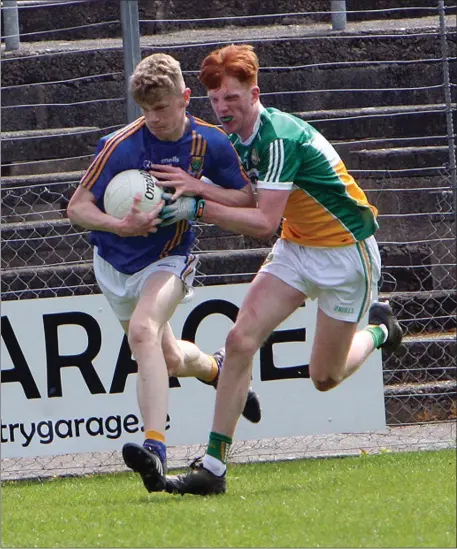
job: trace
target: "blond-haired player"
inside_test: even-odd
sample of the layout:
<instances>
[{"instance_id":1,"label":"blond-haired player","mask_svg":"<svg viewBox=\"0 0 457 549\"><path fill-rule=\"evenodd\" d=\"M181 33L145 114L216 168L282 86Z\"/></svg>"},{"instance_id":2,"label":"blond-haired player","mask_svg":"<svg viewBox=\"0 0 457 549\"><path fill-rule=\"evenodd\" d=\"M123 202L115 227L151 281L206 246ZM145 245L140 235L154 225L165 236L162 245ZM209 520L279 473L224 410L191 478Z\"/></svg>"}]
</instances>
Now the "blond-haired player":
<instances>
[{"instance_id":1,"label":"blond-haired player","mask_svg":"<svg viewBox=\"0 0 457 549\"><path fill-rule=\"evenodd\" d=\"M185 85L179 62L169 55L159 53L147 57L138 64L130 82L132 96L142 109L143 116L116 132L100 139L94 160L84 175L68 206L68 215L72 222L91 230L91 242L94 247L94 270L99 286L128 336L129 343L138 365L137 388L138 402L144 425L145 439L143 445L128 443L123 446L123 456L127 465L140 474L148 491L159 491L165 489L166 454L165 433L167 413L169 376L193 376L216 387L223 358L223 350L208 356L191 342L177 342L168 323L181 300L190 293L198 258L191 252L194 239L192 223L202 215L206 200L214 200L233 207L248 206L254 203L248 178L233 147L223 131L194 117L186 112L192 92ZM122 219L117 219L105 213L103 203L104 190L115 175L127 169L148 170L155 165L174 168L184 179L195 181L198 197L181 201L186 205L186 217L166 226L158 216L163 203L159 204L150 214L139 212L137 198L129 213ZM253 422L260 421L260 407L255 393L251 390L243 413Z\"/></svg>"}]
</instances>

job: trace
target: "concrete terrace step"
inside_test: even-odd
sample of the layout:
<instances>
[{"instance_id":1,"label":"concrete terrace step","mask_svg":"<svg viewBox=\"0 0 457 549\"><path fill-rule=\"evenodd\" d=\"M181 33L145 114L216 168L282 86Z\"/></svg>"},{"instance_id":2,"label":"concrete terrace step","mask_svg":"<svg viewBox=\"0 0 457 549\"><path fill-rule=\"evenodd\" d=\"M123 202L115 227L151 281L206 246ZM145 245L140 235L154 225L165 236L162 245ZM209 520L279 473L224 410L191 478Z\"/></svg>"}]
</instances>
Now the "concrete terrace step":
<instances>
[{"instance_id":1,"label":"concrete terrace step","mask_svg":"<svg viewBox=\"0 0 457 549\"><path fill-rule=\"evenodd\" d=\"M443 205L445 209L442 213L433 214L429 213L419 213L408 214L394 213L386 214L381 212L378 216L379 228L377 232L377 238L379 242L386 243L410 243L422 241L438 241L446 242L449 246L453 246L450 240L455 240L455 218L449 198ZM372 201L376 206L378 202L376 199Z\"/></svg>"},{"instance_id":2,"label":"concrete terrace step","mask_svg":"<svg viewBox=\"0 0 457 549\"><path fill-rule=\"evenodd\" d=\"M457 367L456 362L457 348L456 331L425 334L425 336L408 336L404 338L402 345L394 354L383 351L383 373L385 386L409 383L417 383L456 380L457 376Z\"/></svg>"},{"instance_id":3,"label":"concrete terrace step","mask_svg":"<svg viewBox=\"0 0 457 549\"><path fill-rule=\"evenodd\" d=\"M91 261L63 265L4 269L2 273L3 300L19 299L27 299L39 297L56 297L74 295L84 295L93 291L98 294ZM200 254L200 260L196 280L196 285L212 285L250 281L269 252L270 248L251 250L223 251Z\"/></svg>"},{"instance_id":4,"label":"concrete terrace step","mask_svg":"<svg viewBox=\"0 0 457 549\"><path fill-rule=\"evenodd\" d=\"M61 158L19 162L15 162L6 164L1 164L1 177L31 177L41 175L46 176L50 174L58 173L63 174L78 171L84 171L89 167L94 155L94 150L89 153L79 156L67 157Z\"/></svg>"},{"instance_id":5,"label":"concrete terrace step","mask_svg":"<svg viewBox=\"0 0 457 549\"><path fill-rule=\"evenodd\" d=\"M381 28L372 26L365 30L355 29L351 31L336 34L323 29L316 29L305 25L277 26L273 25L234 30L230 28L211 30L169 33L162 35L142 37L142 57L158 51L170 52L180 61L184 71L197 71L202 58L214 48L214 43L221 45L233 43L234 39L254 44L261 60L262 67L301 67L312 64L380 61L388 61L398 64L408 61L420 64L417 60L430 61L442 58L439 31L436 23L426 26L416 25L391 29L384 21ZM60 42L27 43L18 52L4 52L2 63L2 81L3 87L31 83L52 82L102 74L123 73L122 41L118 39L100 39L95 42L91 40L66 43ZM450 55L454 55L452 41L455 34L455 18L450 17L448 33Z\"/></svg>"},{"instance_id":6,"label":"concrete terrace step","mask_svg":"<svg viewBox=\"0 0 457 549\"><path fill-rule=\"evenodd\" d=\"M38 267L90 260L93 254L88 239L89 234L86 230L72 225L68 219L64 218L65 210L54 211L48 207L49 215L54 214L53 218L23 222L3 223L2 230L2 237L3 245L1 258L3 267L9 269ZM224 249L233 250L257 247L261 245L259 241L230 232L211 225L202 225L195 228L196 239L195 250L207 252ZM63 217L55 218L60 213Z\"/></svg>"},{"instance_id":7,"label":"concrete terrace step","mask_svg":"<svg viewBox=\"0 0 457 549\"><path fill-rule=\"evenodd\" d=\"M369 199L379 210L378 220L380 228L377 234L378 240L383 243L396 242L433 241L440 237L445 243L450 238L455 238L455 217L449 180L443 174L429 179L415 178L407 179L389 178L396 173L392 165L392 170L382 179L370 179L366 181L377 188L366 188L364 178L354 174L359 183L365 189ZM60 174L54 174L49 179L46 175L3 177L1 194L3 207L2 212L2 219L4 223L47 219L51 220L62 213L83 172L79 171L71 175L62 174L62 179L59 179ZM422 182L410 190L399 185L415 185L415 179ZM37 164L31 163L23 165L31 170ZM86 167L90 162L92 155L85 157ZM43 168L47 167L49 163L43 162ZM54 170L53 164L49 169Z\"/></svg>"},{"instance_id":8,"label":"concrete terrace step","mask_svg":"<svg viewBox=\"0 0 457 549\"><path fill-rule=\"evenodd\" d=\"M422 138L423 143L427 142L427 136L437 136L442 135L446 119L443 105L428 106L376 107L368 109L350 109L342 111L330 111L295 113L301 118L309 122L331 141L335 143L335 147L347 165L348 169L377 170L415 169L424 167L439 168L445 167L449 162L449 148L444 145L385 148L388 143L402 145L414 142L414 137ZM93 153L97 142L100 137L122 126L110 120L110 126L101 128L90 126L20 131L4 133L2 139L2 165L8 165L26 162L85 156ZM369 141L370 150L360 150L365 139ZM383 148L379 151L374 150L377 137ZM6 175L16 175L17 171L12 169L11 173ZM34 167L30 166L28 173L33 173ZM93 103L91 109L97 110Z\"/></svg>"},{"instance_id":9,"label":"concrete terrace step","mask_svg":"<svg viewBox=\"0 0 457 549\"><path fill-rule=\"evenodd\" d=\"M37 175L3 177L1 190L2 208L2 221L7 223L43 219L38 216L51 204L58 209L64 209L72 193L83 175L84 171L76 171L61 174ZM443 212L443 206L447 200L450 212L451 201L445 195L450 192L450 188L441 176L428 179L421 178L422 186L409 179L401 183L387 181L373 189L365 186L363 178L357 178L358 182L365 191L370 200L382 214L422 214L428 212L432 214ZM408 189L407 184L413 188Z\"/></svg>"},{"instance_id":10,"label":"concrete terrace step","mask_svg":"<svg viewBox=\"0 0 457 549\"><path fill-rule=\"evenodd\" d=\"M55 219L62 216L70 198L85 171L76 171L64 173L53 173L45 175L33 175L14 177L3 177L1 190L2 212L2 223L9 223L50 219Z\"/></svg>"},{"instance_id":11,"label":"concrete terrace step","mask_svg":"<svg viewBox=\"0 0 457 549\"><path fill-rule=\"evenodd\" d=\"M396 94L397 104L425 104L442 102L444 96L441 87L443 80L442 70L439 59L426 59L422 61L362 60L350 60L339 62L338 57L335 61L320 65L278 66L260 66L259 81L265 104L270 98L275 104L280 100L284 101L284 108L291 110L302 110L292 102L300 90L306 98L307 110L325 110L369 106L375 104L387 106L392 102L393 91L401 90ZM125 97L124 78L122 69L115 73L112 69L106 73L90 74L66 79L57 77L55 81L44 80L28 85L19 82L2 86L2 107L39 104L77 103L82 101ZM195 98L206 94L198 79L198 63L194 58L194 66L184 71L186 83L193 91L193 109L200 100ZM457 67L452 63L450 67L451 76L457 75ZM202 100L210 106L205 96ZM340 105L334 104L337 97ZM361 93L353 92L358 89ZM4 67L9 68L7 62Z\"/></svg>"},{"instance_id":12,"label":"concrete terrace step","mask_svg":"<svg viewBox=\"0 0 457 549\"><path fill-rule=\"evenodd\" d=\"M78 240L78 246L74 242L74 233L80 233L78 228L67 228L68 220L63 220L68 200L78 183L81 172L76 172L77 177L70 174L61 182L57 173L53 175L53 182L43 177L10 178L14 182L24 182L20 188L5 181L2 190L3 214L3 257L6 266L24 266L34 261L39 265L55 263L53 252L55 248L59 248L59 257L70 257L74 260L89 259L91 254L87 239ZM398 215L379 215L381 227L378 236L384 267L382 285L382 291L414 291L434 289L437 280L443 283L443 277L449 280L445 287L453 287L455 281L452 277L452 268L445 265L455 263L455 257L452 253L448 223L434 224L421 222L420 229L415 228L418 218L422 219L419 213L399 221ZM197 228L198 246L200 250L243 249L261 248L266 246L265 242L223 231L213 226L203 225ZM424 242L401 243L399 228L408 236L412 230L416 240L419 232L424 233ZM381 239L392 224L397 231L393 243ZM443 234L446 229L446 240L436 243L437 226ZM48 255L33 254L31 249L48 249ZM40 182L34 186L27 182L36 178Z\"/></svg>"},{"instance_id":13,"label":"concrete terrace step","mask_svg":"<svg viewBox=\"0 0 457 549\"><path fill-rule=\"evenodd\" d=\"M321 132L326 138L332 142L369 139L410 138L416 137L441 136L445 133L446 123L445 105L441 104L434 105L407 105L386 107L374 106L368 108L335 110L331 111L297 112L293 114L308 122ZM339 145L340 152L347 155L347 149L350 144L345 146Z\"/></svg>"},{"instance_id":14,"label":"concrete terrace step","mask_svg":"<svg viewBox=\"0 0 457 549\"><path fill-rule=\"evenodd\" d=\"M326 111L340 109L396 106L405 105L436 105L443 101L442 72L438 61L423 64L423 70L418 70L417 64L410 63L406 65L390 64L382 66L377 64L347 67L327 66L316 68L285 70L261 70L259 79L262 92L262 102L267 106L274 106L290 112L311 111ZM76 126L89 119L93 125L104 126L106 122L106 109L110 110L110 124L122 124L126 119L123 74L114 73L100 77L84 77L78 80L7 87L2 91L2 126L5 131ZM217 123L204 91L197 79L197 74L186 74L186 83L193 91L194 96L190 108L193 113L213 123ZM457 79L457 65L454 72Z\"/></svg>"},{"instance_id":15,"label":"concrete terrace step","mask_svg":"<svg viewBox=\"0 0 457 549\"><path fill-rule=\"evenodd\" d=\"M395 290L395 302L406 331L413 333L434 329L435 324L451 326L456 322L449 316L456 313L455 294L452 289L440 293L434 290L434 274L432 262L436 261L432 246L425 244L419 245L381 245L380 249L383 260L383 277L381 289L383 292ZM88 241L88 232L71 225L68 219L51 220L22 223L9 223L3 225L3 239L2 260L4 269L17 270L59 265L68 262L91 261L92 251ZM210 283L225 283L238 281L241 274L256 272L267 255L271 243L266 243L224 231L214 226L203 225L196 228L197 241L196 250L203 253L208 269L205 273ZM413 295L416 308L423 314L417 318L403 310L405 305ZM434 315L437 317L436 323L429 317ZM428 290L427 294L419 294L424 290ZM251 280L248 275L244 281ZM214 256L209 252L217 252ZM249 265L248 270L243 270Z\"/></svg>"},{"instance_id":16,"label":"concrete terrace step","mask_svg":"<svg viewBox=\"0 0 457 549\"><path fill-rule=\"evenodd\" d=\"M447 290L434 290L427 292L398 292L390 294L381 293L381 298L387 298L406 335L413 335L424 334L428 332L447 331L457 330L457 290L454 288Z\"/></svg>"},{"instance_id":17,"label":"concrete terrace step","mask_svg":"<svg viewBox=\"0 0 457 549\"><path fill-rule=\"evenodd\" d=\"M139 3L140 29L141 34L162 33L179 28L190 29L205 27L238 26L265 24L265 18L251 17L257 15L302 12L306 15L298 16L287 15L273 18L276 23L289 24L305 21L309 23L320 22L330 24L329 4L310 0L264 0L260 3L245 2L241 3L237 0L218 0L206 3L195 0L191 0L185 3L160 0L156 2ZM18 1L20 11L20 30L23 40L45 40L54 39L67 40L121 36L119 5L111 0L99 0L88 2L70 2L62 11L61 2L48 2L42 7L38 1ZM388 21L399 18L417 18L428 17L436 13L436 7L428 0L403 0L401 8L395 0L349 0L347 3L348 21L363 21L377 19ZM229 20L219 20L223 16L238 18ZM446 0L446 5L452 6L452 0Z\"/></svg>"},{"instance_id":18,"label":"concrete terrace step","mask_svg":"<svg viewBox=\"0 0 457 549\"><path fill-rule=\"evenodd\" d=\"M422 422L455 420L456 414L456 395L457 383L454 379L424 383L399 384L385 388L386 420L388 425L404 424Z\"/></svg>"},{"instance_id":19,"label":"concrete terrace step","mask_svg":"<svg viewBox=\"0 0 457 549\"><path fill-rule=\"evenodd\" d=\"M49 160L90 154L94 152L98 139L115 128L103 131L96 127L88 126L81 127L33 130L12 132L6 132L2 134L2 164L40 160Z\"/></svg>"},{"instance_id":20,"label":"concrete terrace step","mask_svg":"<svg viewBox=\"0 0 457 549\"><path fill-rule=\"evenodd\" d=\"M449 168L450 156L449 148L446 144L442 146L424 146L420 147L416 146L359 150L350 152L351 160L351 164L354 169L364 169L391 170L397 168L405 169L414 168L412 169L435 167L440 169Z\"/></svg>"}]
</instances>

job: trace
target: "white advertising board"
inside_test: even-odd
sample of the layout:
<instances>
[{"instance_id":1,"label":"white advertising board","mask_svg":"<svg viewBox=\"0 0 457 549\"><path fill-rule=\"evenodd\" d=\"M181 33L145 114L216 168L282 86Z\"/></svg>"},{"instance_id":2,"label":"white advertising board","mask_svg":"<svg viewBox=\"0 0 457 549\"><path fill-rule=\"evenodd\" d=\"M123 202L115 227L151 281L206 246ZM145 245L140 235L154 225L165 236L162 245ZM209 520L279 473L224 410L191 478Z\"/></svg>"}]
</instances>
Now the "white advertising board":
<instances>
[{"instance_id":1,"label":"white advertising board","mask_svg":"<svg viewBox=\"0 0 457 549\"><path fill-rule=\"evenodd\" d=\"M136 363L132 360L123 331L102 295L84 296L4 302L2 306L1 368L2 372L1 401L1 437L3 458L117 450L127 441L142 442L141 423L136 397ZM309 302L281 324L255 358L252 384L261 399L263 415L261 422L254 426L241 417L235 437L242 440L315 434L371 431L385 428L385 416L381 356L379 351L374 352L359 371L337 388L325 393L318 392L307 375L317 307L315 302ZM222 346L249 285L241 284L196 288L193 301L178 307L170 323L177 338L194 340L204 352L212 353ZM206 443L211 426L215 395L214 389L191 378L179 379L179 386L170 388L168 445Z\"/></svg>"}]
</instances>

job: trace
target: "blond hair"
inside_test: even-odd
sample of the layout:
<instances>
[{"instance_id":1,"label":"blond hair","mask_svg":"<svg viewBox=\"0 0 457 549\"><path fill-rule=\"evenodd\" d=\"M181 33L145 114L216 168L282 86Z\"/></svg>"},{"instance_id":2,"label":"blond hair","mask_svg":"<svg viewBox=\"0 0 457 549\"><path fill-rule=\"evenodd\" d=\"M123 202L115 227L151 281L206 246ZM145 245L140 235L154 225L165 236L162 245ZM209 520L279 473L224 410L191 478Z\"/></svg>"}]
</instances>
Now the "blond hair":
<instances>
[{"instance_id":1,"label":"blond hair","mask_svg":"<svg viewBox=\"0 0 457 549\"><path fill-rule=\"evenodd\" d=\"M178 61L169 55L161 53L157 53L144 58L137 66L134 72L130 78L129 85L130 93L137 104L149 104L161 99L165 95L169 94L174 95L178 95L184 91L185 85L180 65Z\"/></svg>"}]
</instances>

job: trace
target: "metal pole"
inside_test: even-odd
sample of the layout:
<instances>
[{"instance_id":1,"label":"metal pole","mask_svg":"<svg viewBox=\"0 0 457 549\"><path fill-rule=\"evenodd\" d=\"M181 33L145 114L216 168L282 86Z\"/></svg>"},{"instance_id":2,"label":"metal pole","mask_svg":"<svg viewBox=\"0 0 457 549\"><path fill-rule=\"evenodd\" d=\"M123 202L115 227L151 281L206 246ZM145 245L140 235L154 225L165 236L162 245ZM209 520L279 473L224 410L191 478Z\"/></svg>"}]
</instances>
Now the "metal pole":
<instances>
[{"instance_id":1,"label":"metal pole","mask_svg":"<svg viewBox=\"0 0 457 549\"><path fill-rule=\"evenodd\" d=\"M444 0L439 0L440 37L441 45L441 51L443 63L444 97L445 95L447 133L449 150L449 165L454 203L454 214L457 222L457 180L456 163L455 140L452 113L453 115L451 88L448 55L448 46L446 37L445 4Z\"/></svg>"},{"instance_id":2,"label":"metal pole","mask_svg":"<svg viewBox=\"0 0 457 549\"><path fill-rule=\"evenodd\" d=\"M347 21L346 2L345 0L331 0L332 24L332 30L345 30Z\"/></svg>"},{"instance_id":3,"label":"metal pole","mask_svg":"<svg viewBox=\"0 0 457 549\"><path fill-rule=\"evenodd\" d=\"M19 30L18 13L17 0L3 0L3 5L2 9L4 21L4 26L5 50L9 51L19 49L20 45Z\"/></svg>"},{"instance_id":4,"label":"metal pole","mask_svg":"<svg viewBox=\"0 0 457 549\"><path fill-rule=\"evenodd\" d=\"M129 79L135 68L141 59L140 38L138 4L138 0L120 0L120 5L122 29L124 64L124 73L126 94L127 112L127 118L130 123L142 115L139 107L133 100L129 91Z\"/></svg>"}]
</instances>

